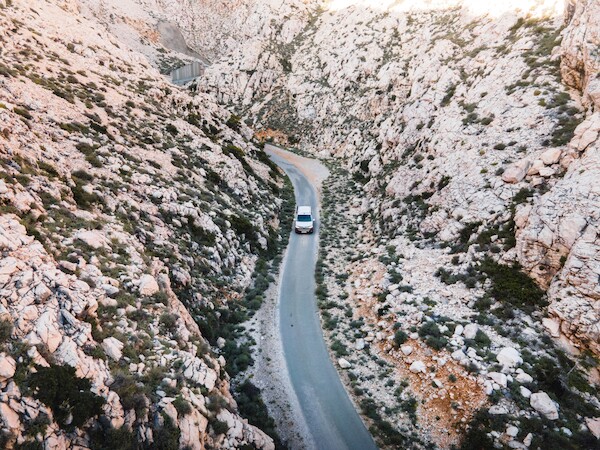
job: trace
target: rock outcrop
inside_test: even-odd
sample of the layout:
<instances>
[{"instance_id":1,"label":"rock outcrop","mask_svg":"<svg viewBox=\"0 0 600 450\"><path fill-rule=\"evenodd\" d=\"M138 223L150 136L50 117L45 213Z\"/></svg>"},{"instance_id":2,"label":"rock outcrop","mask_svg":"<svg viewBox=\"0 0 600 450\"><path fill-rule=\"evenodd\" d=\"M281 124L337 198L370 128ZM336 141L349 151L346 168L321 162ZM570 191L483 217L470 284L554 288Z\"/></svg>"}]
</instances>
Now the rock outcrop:
<instances>
[{"instance_id":1,"label":"rock outcrop","mask_svg":"<svg viewBox=\"0 0 600 450\"><path fill-rule=\"evenodd\" d=\"M258 257L272 233L280 203L274 194L280 181L262 150L248 140L251 134L247 127L206 95L193 95L172 85L140 54L95 21L85 18L79 1L13 1L0 2L0 447L31 446L48 448L152 446L159 441L171 448L274 448L273 440L241 417L231 394L223 356L217 348L218 317L241 292L224 286L248 287ZM202 325L209 316L212 326Z\"/></svg>"}]
</instances>

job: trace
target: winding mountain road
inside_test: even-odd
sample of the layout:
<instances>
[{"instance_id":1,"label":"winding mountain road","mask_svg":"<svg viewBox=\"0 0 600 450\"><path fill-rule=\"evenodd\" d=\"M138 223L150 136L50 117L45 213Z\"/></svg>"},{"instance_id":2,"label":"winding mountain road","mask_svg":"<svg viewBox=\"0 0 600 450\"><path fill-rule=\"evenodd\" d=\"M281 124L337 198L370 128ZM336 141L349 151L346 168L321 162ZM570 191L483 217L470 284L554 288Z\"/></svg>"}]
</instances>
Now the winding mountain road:
<instances>
[{"instance_id":1,"label":"winding mountain road","mask_svg":"<svg viewBox=\"0 0 600 450\"><path fill-rule=\"evenodd\" d=\"M343 386L338 373L329 356L323 336L317 309L315 293L315 268L317 257L319 233L318 226L318 213L319 199L310 176L306 177L301 169L294 164L289 152L267 145L266 150L273 161L287 173L293 185L297 204L312 206L316 216L315 232L311 235L291 235L280 281L279 296L280 330L285 360L291 382L317 450L343 450L347 449L368 450L377 448L370 434L361 419Z\"/></svg>"}]
</instances>

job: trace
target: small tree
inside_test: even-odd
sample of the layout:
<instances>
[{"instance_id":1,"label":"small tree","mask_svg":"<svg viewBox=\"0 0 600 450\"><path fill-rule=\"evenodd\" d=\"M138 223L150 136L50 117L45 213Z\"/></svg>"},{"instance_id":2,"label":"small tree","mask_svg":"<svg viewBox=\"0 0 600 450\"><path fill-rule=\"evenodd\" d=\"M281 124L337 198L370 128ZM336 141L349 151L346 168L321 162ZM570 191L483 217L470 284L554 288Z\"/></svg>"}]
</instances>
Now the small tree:
<instances>
[{"instance_id":1,"label":"small tree","mask_svg":"<svg viewBox=\"0 0 600 450\"><path fill-rule=\"evenodd\" d=\"M69 366L52 365L48 367L36 366L37 372L30 375L29 384L33 391L33 396L51 409L57 422L61 428L69 430L80 427L91 418L101 414L105 400L92 392L90 379L76 377L75 368Z\"/></svg>"}]
</instances>

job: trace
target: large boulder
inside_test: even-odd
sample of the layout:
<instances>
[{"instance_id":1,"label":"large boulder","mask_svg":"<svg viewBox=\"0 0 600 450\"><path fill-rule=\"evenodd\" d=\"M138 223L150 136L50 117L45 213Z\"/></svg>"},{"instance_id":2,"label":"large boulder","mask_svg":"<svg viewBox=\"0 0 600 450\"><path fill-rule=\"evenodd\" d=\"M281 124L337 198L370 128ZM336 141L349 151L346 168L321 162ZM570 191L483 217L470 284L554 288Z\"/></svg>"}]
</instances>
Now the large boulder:
<instances>
[{"instance_id":1,"label":"large boulder","mask_svg":"<svg viewBox=\"0 0 600 450\"><path fill-rule=\"evenodd\" d=\"M0 357L0 382L8 379L13 377L16 369L16 364L15 360L11 357L1 352Z\"/></svg>"},{"instance_id":2,"label":"large boulder","mask_svg":"<svg viewBox=\"0 0 600 450\"><path fill-rule=\"evenodd\" d=\"M470 323L464 327L463 336L464 334L465 339L474 339L478 332L479 328L477 324Z\"/></svg>"},{"instance_id":3,"label":"large boulder","mask_svg":"<svg viewBox=\"0 0 600 450\"><path fill-rule=\"evenodd\" d=\"M108 244L107 239L103 233L95 230L89 230L78 232L75 236L75 238L83 242L89 246L94 249L99 249L107 246Z\"/></svg>"},{"instance_id":4,"label":"large boulder","mask_svg":"<svg viewBox=\"0 0 600 450\"><path fill-rule=\"evenodd\" d=\"M0 420L3 425L3 428L10 430L17 430L20 426L20 421L19 416L8 404L4 403L0 403Z\"/></svg>"},{"instance_id":5,"label":"large boulder","mask_svg":"<svg viewBox=\"0 0 600 450\"><path fill-rule=\"evenodd\" d=\"M425 364L422 361L418 360L413 362L409 368L410 371L414 373L424 373L426 372L426 368Z\"/></svg>"},{"instance_id":6,"label":"large boulder","mask_svg":"<svg viewBox=\"0 0 600 450\"><path fill-rule=\"evenodd\" d=\"M523 360L518 350L511 347L505 347L497 354L496 358L499 363L502 364L505 369L507 369L515 367L523 362Z\"/></svg>"},{"instance_id":7,"label":"large boulder","mask_svg":"<svg viewBox=\"0 0 600 450\"><path fill-rule=\"evenodd\" d=\"M586 418L585 421L588 428L593 435L598 439L600 439L600 418Z\"/></svg>"},{"instance_id":8,"label":"large boulder","mask_svg":"<svg viewBox=\"0 0 600 450\"><path fill-rule=\"evenodd\" d=\"M340 368L344 369L348 369L351 367L351 363L345 359L343 358L339 358L338 361Z\"/></svg>"},{"instance_id":9,"label":"large boulder","mask_svg":"<svg viewBox=\"0 0 600 450\"><path fill-rule=\"evenodd\" d=\"M511 165L506 169L502 175L502 180L508 183L518 183L524 179L531 165L531 163L528 159L524 159L515 163Z\"/></svg>"},{"instance_id":10,"label":"large boulder","mask_svg":"<svg viewBox=\"0 0 600 450\"><path fill-rule=\"evenodd\" d=\"M109 337L104 339L102 343L102 347L107 355L111 358L116 361L120 360L122 356L122 350L124 346L122 342L117 339L113 337Z\"/></svg>"},{"instance_id":11,"label":"large boulder","mask_svg":"<svg viewBox=\"0 0 600 450\"><path fill-rule=\"evenodd\" d=\"M550 420L557 420L559 417L557 404L549 397L547 393L542 391L537 393L531 394L530 401L530 406Z\"/></svg>"},{"instance_id":12,"label":"large boulder","mask_svg":"<svg viewBox=\"0 0 600 450\"><path fill-rule=\"evenodd\" d=\"M140 278L139 285L139 291L141 295L146 296L151 296L155 294L159 291L159 286L155 278L152 275L146 274Z\"/></svg>"},{"instance_id":13,"label":"large boulder","mask_svg":"<svg viewBox=\"0 0 600 450\"><path fill-rule=\"evenodd\" d=\"M546 166L547 165L551 165L555 164L560 160L561 154L562 152L560 148L551 148L541 153L540 158Z\"/></svg>"}]
</instances>

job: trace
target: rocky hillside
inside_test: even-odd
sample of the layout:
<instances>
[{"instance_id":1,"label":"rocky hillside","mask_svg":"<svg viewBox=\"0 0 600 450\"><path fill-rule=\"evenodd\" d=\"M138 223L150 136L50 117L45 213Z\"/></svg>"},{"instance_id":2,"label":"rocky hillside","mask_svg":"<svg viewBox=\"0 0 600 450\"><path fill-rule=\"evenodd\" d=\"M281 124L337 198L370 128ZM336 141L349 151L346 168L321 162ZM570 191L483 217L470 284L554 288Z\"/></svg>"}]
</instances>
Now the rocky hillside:
<instances>
[{"instance_id":1,"label":"rocky hillside","mask_svg":"<svg viewBox=\"0 0 600 450\"><path fill-rule=\"evenodd\" d=\"M78 1L3 0L0 9L0 448L216 448L273 448L273 440L241 417L231 394L228 375L248 366L248 355L231 339L234 326L246 316L247 305L261 301L245 291L256 277L264 276L278 245L280 178L262 150L249 142L250 129L207 96L174 88L146 59L95 22L83 18Z\"/></svg>"},{"instance_id":2,"label":"rocky hillside","mask_svg":"<svg viewBox=\"0 0 600 450\"><path fill-rule=\"evenodd\" d=\"M461 0L367 2L362 0L102 1L0 0L0 113L2 154L0 297L2 304L1 415L6 446L44 440L49 444L106 446L135 438L149 446L273 447L270 439L238 416L224 369L234 374L248 366L247 345L231 341L246 309L260 304L259 288L245 292L255 274L264 287L266 262L276 251L281 182L260 149L248 142L254 132L330 160L333 175L324 189L323 238L317 281L324 328L346 383L379 445L392 448L598 448L600 433L598 300L599 252L600 8L596 0L486 2ZM171 87L147 61L163 71L193 55L210 63L190 91ZM39 389L67 379L65 390Z\"/></svg>"},{"instance_id":3,"label":"rocky hillside","mask_svg":"<svg viewBox=\"0 0 600 450\"><path fill-rule=\"evenodd\" d=\"M597 1L488 3L471 1L389 2L377 6L365 1L313 2L292 17L289 10L267 23L248 13L242 29L261 29L251 39L228 39L229 52L209 66L197 87L238 110L260 134L342 162L359 186L336 187L333 192L354 192L342 208L331 207L332 229L341 225L340 215L348 215L348 230L331 230L332 242L323 241L323 319L336 357L343 357L342 368L353 368L348 380L382 444L393 445L397 431L419 435L444 447L457 442L450 430L452 419L472 423L465 446L478 441L515 448L557 445L564 449L597 446L599 405L595 384L599 380L598 277L600 270L598 231L598 131L599 18ZM468 371L451 370L465 388L473 381L489 396L478 415L464 406L439 376L432 391L430 377L452 358ZM416 398L419 432L400 419L412 395ZM393 386L404 378L413 391L395 399ZM367 361L361 353L344 351L350 344L379 358L366 370ZM189 38L201 46L203 30L197 30ZM257 10L263 2L244 2L245 8ZM353 269L338 263L345 259L358 265ZM379 365L382 382L372 381ZM222 14L219 19L228 23L232 14ZM440 406L436 418L426 415ZM397 369L392 373L381 358Z\"/></svg>"},{"instance_id":4,"label":"rocky hillside","mask_svg":"<svg viewBox=\"0 0 600 450\"><path fill-rule=\"evenodd\" d=\"M531 2L527 5L480 6L473 2L441 2L426 7L408 4L369 7L365 2L333 2L301 15L295 21L307 24L291 33L283 24L277 33L265 32L209 67L201 87L248 115L255 127L286 132L287 141L320 154L344 157L371 197L379 198L366 207L381 219L381 231L408 231L438 235L439 241L450 242L467 233L472 234L505 223L519 192L532 204L517 212L514 249L501 257L507 261L516 261L550 295L550 330L598 353L597 316L593 306L597 298L597 209L595 183L598 167L593 147L598 133L597 101L598 31L596 2ZM421 199L428 208L423 217L402 217L403 205Z\"/></svg>"}]
</instances>

